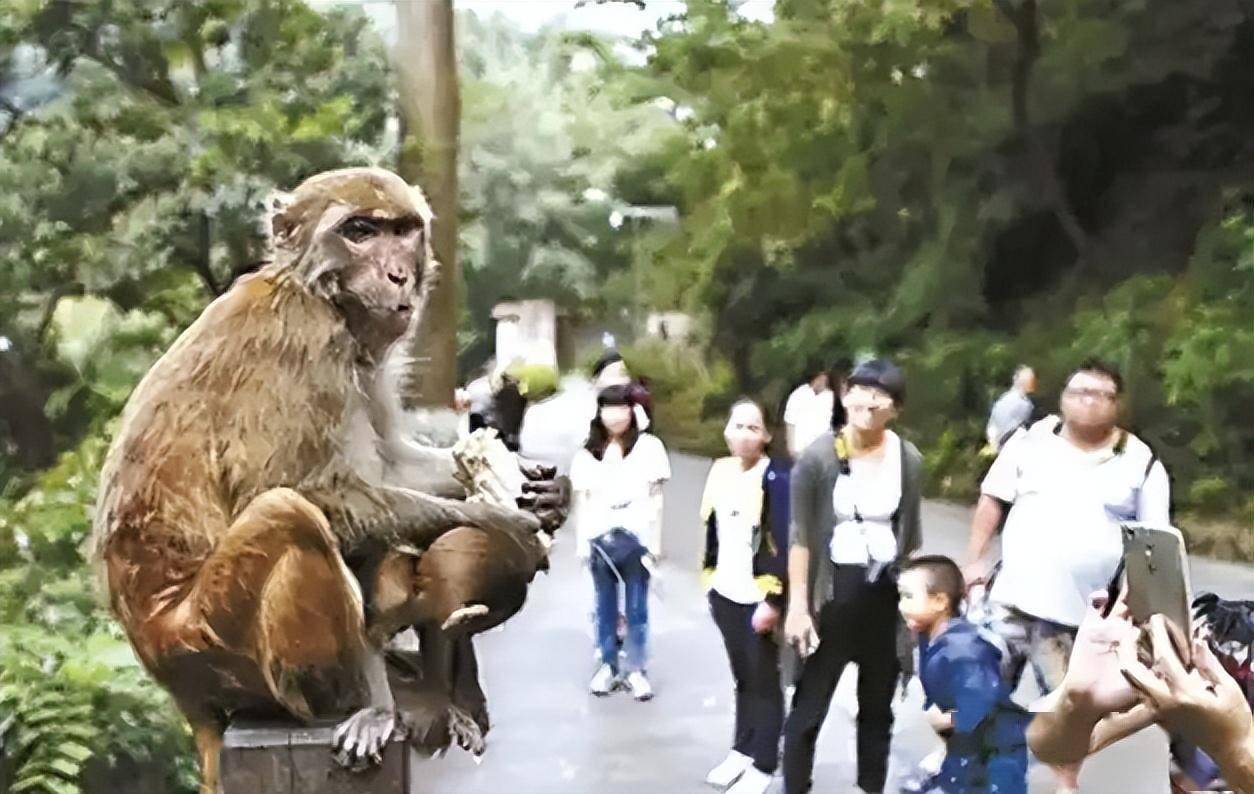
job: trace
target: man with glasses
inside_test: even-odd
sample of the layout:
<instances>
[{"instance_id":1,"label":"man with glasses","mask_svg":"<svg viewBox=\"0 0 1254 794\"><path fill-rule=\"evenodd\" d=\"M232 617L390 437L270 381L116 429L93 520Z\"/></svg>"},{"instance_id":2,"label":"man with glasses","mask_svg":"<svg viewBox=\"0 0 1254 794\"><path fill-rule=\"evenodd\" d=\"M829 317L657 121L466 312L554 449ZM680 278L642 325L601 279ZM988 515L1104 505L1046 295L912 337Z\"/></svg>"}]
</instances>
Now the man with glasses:
<instances>
[{"instance_id":1,"label":"man with glasses","mask_svg":"<svg viewBox=\"0 0 1254 794\"><path fill-rule=\"evenodd\" d=\"M986 579L990 568L983 555L1003 518L1002 565L989 594L997 612L993 626L1011 652L1007 669L1015 682L1030 662L1042 693L1051 691L1061 684L1078 625L1084 616L1090 593L1106 588L1123 552L1119 525L1134 521L1168 525L1170 488L1165 468L1145 442L1117 425L1123 385L1119 372L1107 363L1089 359L1069 375L1060 399L1060 416L1051 416L1015 433L1004 446L984 480L972 524L965 575L969 586ZM1076 791L1079 766L1055 768L1062 791Z\"/></svg>"}]
</instances>

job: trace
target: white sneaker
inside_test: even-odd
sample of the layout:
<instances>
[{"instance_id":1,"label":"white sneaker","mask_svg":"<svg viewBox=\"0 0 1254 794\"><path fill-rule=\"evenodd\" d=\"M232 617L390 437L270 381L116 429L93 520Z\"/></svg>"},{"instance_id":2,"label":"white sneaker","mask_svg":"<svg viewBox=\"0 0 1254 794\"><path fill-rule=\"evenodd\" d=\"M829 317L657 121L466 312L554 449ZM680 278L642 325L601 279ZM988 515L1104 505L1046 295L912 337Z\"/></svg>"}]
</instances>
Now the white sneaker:
<instances>
[{"instance_id":1,"label":"white sneaker","mask_svg":"<svg viewBox=\"0 0 1254 794\"><path fill-rule=\"evenodd\" d=\"M722 762L710 770L705 780L707 784L721 788L729 786L737 780L752 764L752 759L748 756L733 750L728 755Z\"/></svg>"},{"instance_id":2,"label":"white sneaker","mask_svg":"<svg viewBox=\"0 0 1254 794\"><path fill-rule=\"evenodd\" d=\"M652 686L642 672L634 671L627 675L625 683L632 697L638 701L646 701L651 699L654 695Z\"/></svg>"},{"instance_id":3,"label":"white sneaker","mask_svg":"<svg viewBox=\"0 0 1254 794\"><path fill-rule=\"evenodd\" d=\"M604 696L610 694L617 685L617 677L611 667L607 664L602 664L598 669L591 680L589 687L590 692L594 695L599 696Z\"/></svg>"},{"instance_id":4,"label":"white sneaker","mask_svg":"<svg viewBox=\"0 0 1254 794\"><path fill-rule=\"evenodd\" d=\"M736 783L727 790L727 794L765 794L771 783L773 777L751 765L744 772Z\"/></svg>"}]
</instances>

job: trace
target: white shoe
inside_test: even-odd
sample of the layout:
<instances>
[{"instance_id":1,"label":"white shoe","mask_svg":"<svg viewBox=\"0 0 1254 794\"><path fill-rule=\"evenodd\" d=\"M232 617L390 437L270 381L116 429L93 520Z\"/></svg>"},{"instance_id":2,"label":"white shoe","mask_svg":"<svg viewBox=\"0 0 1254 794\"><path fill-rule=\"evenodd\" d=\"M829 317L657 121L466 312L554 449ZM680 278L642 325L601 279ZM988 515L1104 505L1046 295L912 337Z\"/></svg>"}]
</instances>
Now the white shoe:
<instances>
[{"instance_id":1,"label":"white shoe","mask_svg":"<svg viewBox=\"0 0 1254 794\"><path fill-rule=\"evenodd\" d=\"M707 784L721 788L729 786L737 780L752 764L752 759L748 756L733 750L728 755L722 762L710 770L705 780Z\"/></svg>"},{"instance_id":2,"label":"white shoe","mask_svg":"<svg viewBox=\"0 0 1254 794\"><path fill-rule=\"evenodd\" d=\"M765 794L771 783L773 777L751 765L744 772L736 783L727 790L727 794Z\"/></svg>"},{"instance_id":3,"label":"white shoe","mask_svg":"<svg viewBox=\"0 0 1254 794\"><path fill-rule=\"evenodd\" d=\"M602 664L595 673L588 688L593 695L602 696L610 694L617 686L617 677L612 668L607 664Z\"/></svg>"},{"instance_id":4,"label":"white shoe","mask_svg":"<svg viewBox=\"0 0 1254 794\"><path fill-rule=\"evenodd\" d=\"M651 699L654 695L652 686L642 672L634 671L627 675L626 680L626 686L633 698L639 701L646 701Z\"/></svg>"}]
</instances>

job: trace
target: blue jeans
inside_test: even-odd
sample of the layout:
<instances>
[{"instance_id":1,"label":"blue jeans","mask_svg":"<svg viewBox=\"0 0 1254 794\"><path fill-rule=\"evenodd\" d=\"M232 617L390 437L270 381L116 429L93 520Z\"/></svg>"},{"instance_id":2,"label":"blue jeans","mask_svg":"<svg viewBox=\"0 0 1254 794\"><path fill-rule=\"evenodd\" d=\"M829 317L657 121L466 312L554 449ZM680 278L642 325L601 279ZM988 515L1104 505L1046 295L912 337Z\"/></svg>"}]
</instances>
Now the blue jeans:
<instances>
[{"instance_id":1,"label":"blue jeans","mask_svg":"<svg viewBox=\"0 0 1254 794\"><path fill-rule=\"evenodd\" d=\"M626 672L645 671L647 662L648 611L648 592L649 574L642 561L645 550L633 534L617 531L617 537L613 538L612 545L601 543L601 538L594 539L590 565L596 596L596 633L602 661L619 674L619 652L618 625L620 589L624 594L627 629L623 647L626 652Z\"/></svg>"}]
</instances>

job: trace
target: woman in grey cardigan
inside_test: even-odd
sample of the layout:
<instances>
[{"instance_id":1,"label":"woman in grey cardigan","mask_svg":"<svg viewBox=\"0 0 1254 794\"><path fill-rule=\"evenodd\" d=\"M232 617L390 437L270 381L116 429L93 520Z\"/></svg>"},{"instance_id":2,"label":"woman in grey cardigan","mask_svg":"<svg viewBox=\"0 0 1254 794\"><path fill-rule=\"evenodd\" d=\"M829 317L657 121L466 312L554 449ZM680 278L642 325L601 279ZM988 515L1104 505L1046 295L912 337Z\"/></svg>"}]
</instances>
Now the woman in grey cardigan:
<instances>
[{"instance_id":1,"label":"woman in grey cardigan","mask_svg":"<svg viewBox=\"0 0 1254 794\"><path fill-rule=\"evenodd\" d=\"M916 447L887 429L905 398L905 377L891 361L875 360L858 365L848 379L843 401L847 416L844 427L821 436L804 451L793 469L791 499L790 592L784 632L804 659L785 730L784 771L786 794L801 794L810 790L816 740L841 673L849 662L858 663L857 782L862 792L884 791L893 717L890 703L899 676L897 591L895 576L899 563L921 545L920 506L922 459Z\"/></svg>"}]
</instances>

